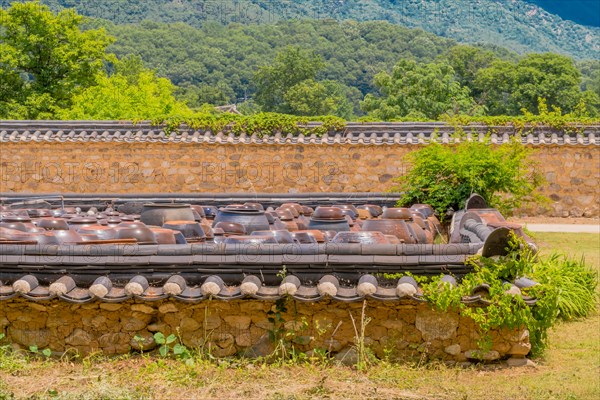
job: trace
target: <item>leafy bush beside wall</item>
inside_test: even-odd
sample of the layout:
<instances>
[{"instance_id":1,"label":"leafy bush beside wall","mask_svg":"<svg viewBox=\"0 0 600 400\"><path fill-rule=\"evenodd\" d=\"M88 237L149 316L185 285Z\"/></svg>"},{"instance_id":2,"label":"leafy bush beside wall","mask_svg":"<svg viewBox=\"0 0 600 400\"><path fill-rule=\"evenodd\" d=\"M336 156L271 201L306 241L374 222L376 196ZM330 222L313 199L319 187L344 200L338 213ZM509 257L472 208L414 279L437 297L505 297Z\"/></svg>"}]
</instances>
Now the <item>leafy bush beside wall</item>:
<instances>
[{"instance_id":1,"label":"leafy bush beside wall","mask_svg":"<svg viewBox=\"0 0 600 400\"><path fill-rule=\"evenodd\" d=\"M412 167L407 174L396 179L397 185L391 190L403 193L397 205L402 206L418 203L426 203L431 205L444 220L448 211L464 208L464 202L473 192L482 195L491 206L499 209L503 215L511 215L514 210L529 202L543 202L544 198L536 190L544 181L534 162L529 159L532 150L522 145L516 136L512 142L500 145L493 145L488 141L464 141L454 146L443 145L434 142L406 156Z\"/></svg>"}]
</instances>

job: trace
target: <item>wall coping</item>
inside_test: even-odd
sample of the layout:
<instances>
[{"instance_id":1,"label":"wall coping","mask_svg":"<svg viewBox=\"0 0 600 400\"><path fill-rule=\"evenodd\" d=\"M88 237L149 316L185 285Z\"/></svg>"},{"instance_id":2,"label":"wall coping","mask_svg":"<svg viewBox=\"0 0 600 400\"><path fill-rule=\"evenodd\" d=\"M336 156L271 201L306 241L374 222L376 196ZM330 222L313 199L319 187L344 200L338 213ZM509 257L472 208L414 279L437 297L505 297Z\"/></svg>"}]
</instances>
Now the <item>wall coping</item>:
<instances>
[{"instance_id":1,"label":"wall coping","mask_svg":"<svg viewBox=\"0 0 600 400\"><path fill-rule=\"evenodd\" d=\"M455 127L444 122L394 122L364 123L348 122L343 131L329 132L321 136L315 134L305 135L295 135L278 132L271 135L244 134L237 135L231 132L214 132L181 127L178 133L168 133L160 126L153 125L147 120L135 124L129 121L100 121L0 120L0 143L55 142L59 143L70 142L162 143L209 144L249 144L294 145L301 144L336 145L423 145L433 141L443 144L451 144L466 140L482 140L489 132L491 142L495 144L507 143L517 132L517 128L510 126L490 126L482 124L473 124L461 127L466 134L463 138L454 137ZM532 127L520 136L522 143L528 145L577 145L589 146L600 145L600 125L574 125L580 132L572 133L546 126ZM320 123L308 123L306 127L317 127Z\"/></svg>"}]
</instances>

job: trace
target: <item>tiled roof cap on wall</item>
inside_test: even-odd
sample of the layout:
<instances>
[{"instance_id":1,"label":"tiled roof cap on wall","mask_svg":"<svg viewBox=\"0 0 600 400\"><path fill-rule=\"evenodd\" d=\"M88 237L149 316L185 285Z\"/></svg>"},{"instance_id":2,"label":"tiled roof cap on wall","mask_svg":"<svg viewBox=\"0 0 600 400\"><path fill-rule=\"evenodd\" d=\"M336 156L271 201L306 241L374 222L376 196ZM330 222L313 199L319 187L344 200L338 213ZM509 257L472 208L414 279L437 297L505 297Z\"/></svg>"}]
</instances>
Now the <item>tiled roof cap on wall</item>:
<instances>
[{"instance_id":1,"label":"tiled roof cap on wall","mask_svg":"<svg viewBox=\"0 0 600 400\"><path fill-rule=\"evenodd\" d=\"M433 139L439 143L448 144L461 140L454 137L455 127L442 122L348 123L342 132L331 132L322 136L312 135L293 135L279 132L266 136L228 133L224 132L214 133L209 131L189 129L182 127L178 133L167 134L160 126L153 126L148 122L132 123L128 121L24 121L0 120L0 142L118 142L133 143L138 142L218 144L321 144L384 145L415 145L429 143ZM579 129L578 133L569 133L549 127L536 127L522 134L522 143L534 145L600 145L600 125L589 125ZM463 127L467 140L483 139L489 132L492 143L506 143L516 132L515 128L507 126L470 125ZM316 122L306 126L318 126Z\"/></svg>"},{"instance_id":2,"label":"tiled roof cap on wall","mask_svg":"<svg viewBox=\"0 0 600 400\"><path fill-rule=\"evenodd\" d=\"M422 289L413 278L407 277L394 280L391 285L381 286L374 275L367 274L362 276L358 283L344 287L334 275L325 275L314 285L303 285L295 275L288 275L279 286L264 286L257 275L248 275L241 284L226 286L218 275L208 276L201 285L189 285L181 275L172 275L165 284L152 286L143 275L135 275L124 285L116 285L107 276L100 276L90 285L78 286L73 278L68 275L63 275L48 285L40 285L35 275L24 275L11 282L0 282L0 301L20 296L31 301L45 301L57 298L72 303L86 303L98 300L110 303L117 303L132 299L147 301L156 301L170 298L189 303L194 303L211 299L219 300L252 299L271 301L287 296L299 301L314 302L329 297L335 300L345 302L354 302L369 298L382 301L401 301L426 302ZM482 284L475 288L470 295L462 297L461 301L466 304L485 306L490 305L489 296L490 285ZM516 280L506 292L516 296L520 296L527 305L535 305L536 299L522 293L520 289L537 282L521 282ZM453 287L458 286L456 281L451 275L444 275L442 281Z\"/></svg>"}]
</instances>

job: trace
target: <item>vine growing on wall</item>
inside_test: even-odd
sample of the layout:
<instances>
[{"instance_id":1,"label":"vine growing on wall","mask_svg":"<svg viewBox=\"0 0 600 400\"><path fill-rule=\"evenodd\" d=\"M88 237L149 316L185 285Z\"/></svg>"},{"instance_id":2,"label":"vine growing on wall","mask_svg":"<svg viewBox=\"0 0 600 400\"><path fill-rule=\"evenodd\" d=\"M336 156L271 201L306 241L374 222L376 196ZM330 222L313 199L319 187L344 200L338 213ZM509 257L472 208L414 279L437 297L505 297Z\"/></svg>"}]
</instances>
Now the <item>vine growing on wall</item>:
<instances>
[{"instance_id":1,"label":"vine growing on wall","mask_svg":"<svg viewBox=\"0 0 600 400\"><path fill-rule=\"evenodd\" d=\"M177 133L185 129L194 129L210 131L214 133L221 132L250 135L267 136L277 133L295 135L314 135L321 136L329 132L340 132L346 128L347 122L342 118L330 115L322 116L299 116L270 112L260 112L255 114L243 115L217 111L211 106L206 106L197 111L186 109L166 115L159 115L152 119L152 125L162 126L166 133ZM539 114L533 114L523 109L523 116L468 116L464 115L442 116L441 120L454 128L456 134L461 134L471 127L483 125L490 127L490 134L494 127L505 126L514 128L516 134L524 134L541 127L545 127L555 130L561 130L569 134L580 133L587 126L600 124L600 119L588 117L583 113L562 114L561 110L555 107L549 110L544 99L539 99ZM391 120L395 122L435 122L430 119L406 117ZM367 116L355 120L359 123L365 123L380 122L380 120Z\"/></svg>"}]
</instances>

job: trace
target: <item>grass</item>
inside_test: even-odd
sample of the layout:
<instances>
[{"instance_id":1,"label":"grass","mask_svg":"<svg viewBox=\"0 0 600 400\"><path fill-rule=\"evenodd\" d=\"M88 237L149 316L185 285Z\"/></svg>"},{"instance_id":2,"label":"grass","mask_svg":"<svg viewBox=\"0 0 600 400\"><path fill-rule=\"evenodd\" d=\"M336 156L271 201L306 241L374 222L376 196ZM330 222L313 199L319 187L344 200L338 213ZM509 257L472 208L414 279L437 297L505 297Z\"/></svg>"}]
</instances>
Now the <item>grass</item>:
<instances>
[{"instance_id":1,"label":"grass","mask_svg":"<svg viewBox=\"0 0 600 400\"><path fill-rule=\"evenodd\" d=\"M271 365L245 360L231 360L218 363L197 358L191 367L179 361L154 357L126 356L114 359L97 356L81 361L36 361L17 356L0 356L0 398L113 399L234 399L238 398L284 400L319 399L476 399L496 400L513 399L535 400L542 399L600 399L600 317L597 312L592 318L557 325L550 333L550 346L543 359L536 360L537 367L505 369L494 366L461 368L432 363L419 367L381 362L359 371L353 368L316 363L312 364ZM557 250L575 257L585 256L586 262L600 273L600 236L593 234L572 234L536 233L536 239L546 254Z\"/></svg>"}]
</instances>

